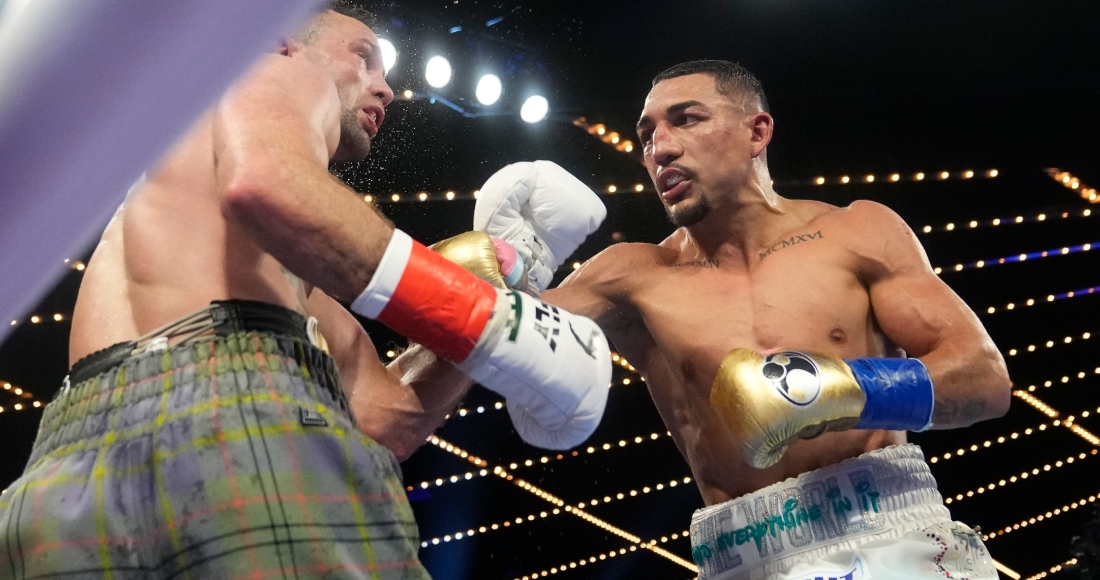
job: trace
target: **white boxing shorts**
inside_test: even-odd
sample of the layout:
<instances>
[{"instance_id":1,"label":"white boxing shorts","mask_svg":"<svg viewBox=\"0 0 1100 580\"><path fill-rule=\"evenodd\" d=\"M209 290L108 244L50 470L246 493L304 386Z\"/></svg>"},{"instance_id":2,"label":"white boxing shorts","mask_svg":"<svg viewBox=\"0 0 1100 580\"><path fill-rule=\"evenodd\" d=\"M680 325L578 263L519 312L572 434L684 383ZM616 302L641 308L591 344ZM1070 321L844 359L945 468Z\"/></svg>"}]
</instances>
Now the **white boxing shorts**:
<instances>
[{"instance_id":1,"label":"white boxing shorts","mask_svg":"<svg viewBox=\"0 0 1100 580\"><path fill-rule=\"evenodd\" d=\"M879 449L793 478L721 504L695 511L690 530L693 558L699 567L699 580L889 580L947 578L996 580L998 576L992 560L979 535L965 524L952 521L919 446L910 444Z\"/></svg>"}]
</instances>

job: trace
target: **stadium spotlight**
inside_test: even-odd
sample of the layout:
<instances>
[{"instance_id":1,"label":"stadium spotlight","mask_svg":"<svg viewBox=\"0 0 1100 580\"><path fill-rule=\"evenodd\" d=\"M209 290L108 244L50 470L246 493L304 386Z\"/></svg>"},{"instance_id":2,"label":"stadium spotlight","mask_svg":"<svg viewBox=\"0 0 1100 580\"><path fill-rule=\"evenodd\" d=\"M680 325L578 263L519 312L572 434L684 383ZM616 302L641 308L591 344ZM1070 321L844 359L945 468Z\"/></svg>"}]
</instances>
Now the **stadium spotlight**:
<instances>
[{"instance_id":1,"label":"stadium spotlight","mask_svg":"<svg viewBox=\"0 0 1100 580\"><path fill-rule=\"evenodd\" d=\"M428 60L425 70L425 78L428 84L434 88L442 88L449 84L452 77L452 69L450 63L443 56L434 56Z\"/></svg>"},{"instance_id":2,"label":"stadium spotlight","mask_svg":"<svg viewBox=\"0 0 1100 580\"><path fill-rule=\"evenodd\" d=\"M379 37L378 42L385 73L388 74L389 72L395 64L397 59L397 52L395 47L389 40Z\"/></svg>"},{"instance_id":3,"label":"stadium spotlight","mask_svg":"<svg viewBox=\"0 0 1100 580\"><path fill-rule=\"evenodd\" d=\"M492 105L498 101L502 92L502 84L500 79L496 75L490 74L486 74L481 77L475 89L475 94L478 101L483 105L487 106Z\"/></svg>"},{"instance_id":4,"label":"stadium spotlight","mask_svg":"<svg viewBox=\"0 0 1100 580\"><path fill-rule=\"evenodd\" d=\"M546 98L540 95L535 95L528 98L521 107L520 114L521 119L528 123L537 123L541 121L546 117L549 110L548 102Z\"/></svg>"}]
</instances>

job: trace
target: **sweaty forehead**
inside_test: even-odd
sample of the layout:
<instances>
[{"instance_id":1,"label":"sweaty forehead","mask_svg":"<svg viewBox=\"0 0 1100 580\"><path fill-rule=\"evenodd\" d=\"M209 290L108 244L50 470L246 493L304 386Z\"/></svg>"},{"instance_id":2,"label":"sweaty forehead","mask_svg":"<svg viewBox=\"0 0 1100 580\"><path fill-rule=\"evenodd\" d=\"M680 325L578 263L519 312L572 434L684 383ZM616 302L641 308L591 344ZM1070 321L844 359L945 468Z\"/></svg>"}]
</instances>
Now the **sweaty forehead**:
<instances>
[{"instance_id":1,"label":"sweaty forehead","mask_svg":"<svg viewBox=\"0 0 1100 580\"><path fill-rule=\"evenodd\" d=\"M725 98L718 91L713 77L703 74L693 74L663 80L657 83L650 91L645 100L641 120L652 119L663 115L669 108L682 103L693 102L705 105L718 106L721 100Z\"/></svg>"},{"instance_id":2,"label":"sweaty forehead","mask_svg":"<svg viewBox=\"0 0 1100 580\"><path fill-rule=\"evenodd\" d=\"M364 40L371 44L377 44L378 40L374 32L364 23L351 17L329 11L321 15L322 22L320 22L321 34L344 41Z\"/></svg>"},{"instance_id":3,"label":"sweaty forehead","mask_svg":"<svg viewBox=\"0 0 1100 580\"><path fill-rule=\"evenodd\" d=\"M657 118L677 108L682 104L691 102L712 109L731 107L745 111L750 109L748 93L733 95L726 95L719 92L716 80L709 74L700 73L664 79L653 86L646 98L640 122Z\"/></svg>"}]
</instances>

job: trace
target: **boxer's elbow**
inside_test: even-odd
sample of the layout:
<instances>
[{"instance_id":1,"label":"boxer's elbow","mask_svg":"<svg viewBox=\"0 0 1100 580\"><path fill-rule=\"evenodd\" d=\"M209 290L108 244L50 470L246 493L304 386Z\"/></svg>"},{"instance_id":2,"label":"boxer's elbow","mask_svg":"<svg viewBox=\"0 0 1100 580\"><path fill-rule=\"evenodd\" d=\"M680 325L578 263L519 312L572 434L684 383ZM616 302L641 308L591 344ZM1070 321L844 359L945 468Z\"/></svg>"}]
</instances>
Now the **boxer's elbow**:
<instances>
[{"instance_id":1,"label":"boxer's elbow","mask_svg":"<svg viewBox=\"0 0 1100 580\"><path fill-rule=\"evenodd\" d=\"M1012 385L1005 362L1000 354L994 350L990 357L990 369L988 373L990 412L990 418L999 418L1008 413L1012 396L1011 391Z\"/></svg>"},{"instance_id":2,"label":"boxer's elbow","mask_svg":"<svg viewBox=\"0 0 1100 580\"><path fill-rule=\"evenodd\" d=\"M976 393L983 404L983 412L975 414L967 423L971 424L981 421L1002 417L1009 411L1012 395L1012 385L1004 359L993 344L989 343L975 356L969 359L974 373L970 380L972 385L980 391Z\"/></svg>"},{"instance_id":3,"label":"boxer's elbow","mask_svg":"<svg viewBox=\"0 0 1100 580\"><path fill-rule=\"evenodd\" d=\"M285 175L286 165L268 156L262 155L254 155L230 165L218 169L218 186L223 202L223 214L245 223L267 223L275 217L292 213L297 205L292 197L287 195L285 184L293 181Z\"/></svg>"},{"instance_id":4,"label":"boxer's elbow","mask_svg":"<svg viewBox=\"0 0 1100 580\"><path fill-rule=\"evenodd\" d=\"M364 429L362 431L381 445L389 450L394 455L398 462L403 462L409 459L416 450L425 443L426 438L421 438L417 439L409 436L409 433L392 431L385 433L372 434L368 430Z\"/></svg>"}]
</instances>

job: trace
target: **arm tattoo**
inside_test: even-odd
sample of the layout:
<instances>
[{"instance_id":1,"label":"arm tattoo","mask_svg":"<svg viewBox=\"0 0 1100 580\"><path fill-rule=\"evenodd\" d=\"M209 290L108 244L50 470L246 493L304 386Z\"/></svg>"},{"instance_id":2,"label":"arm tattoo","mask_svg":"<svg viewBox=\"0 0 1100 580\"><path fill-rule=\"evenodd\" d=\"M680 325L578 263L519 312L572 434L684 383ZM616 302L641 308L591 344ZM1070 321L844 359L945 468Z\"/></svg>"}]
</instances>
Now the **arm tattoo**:
<instances>
[{"instance_id":1,"label":"arm tattoo","mask_svg":"<svg viewBox=\"0 0 1100 580\"><path fill-rule=\"evenodd\" d=\"M986 403L983 399L970 399L958 400L946 399L936 400L933 409L933 424L949 424L961 422L967 425L973 424L985 416Z\"/></svg>"},{"instance_id":2,"label":"arm tattoo","mask_svg":"<svg viewBox=\"0 0 1100 580\"><path fill-rule=\"evenodd\" d=\"M307 312L306 304L307 304L308 297L306 293L304 284L301 279L284 267L280 266L283 273L286 277L291 286L295 288L296 293L299 303L299 313L304 314Z\"/></svg>"}]
</instances>

